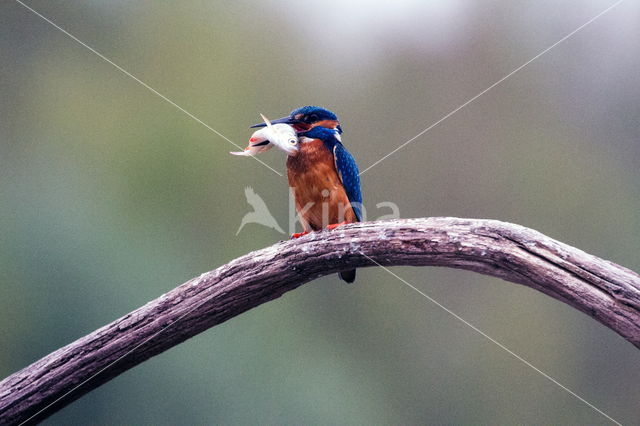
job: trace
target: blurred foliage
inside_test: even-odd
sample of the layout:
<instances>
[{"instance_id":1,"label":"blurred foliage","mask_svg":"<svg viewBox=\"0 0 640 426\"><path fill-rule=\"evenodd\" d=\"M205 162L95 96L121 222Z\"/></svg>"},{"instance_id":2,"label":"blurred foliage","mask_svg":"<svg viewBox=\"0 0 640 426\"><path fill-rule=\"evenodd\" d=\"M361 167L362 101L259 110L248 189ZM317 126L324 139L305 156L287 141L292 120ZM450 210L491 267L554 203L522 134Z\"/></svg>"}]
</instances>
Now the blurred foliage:
<instances>
[{"instance_id":1,"label":"blurred foliage","mask_svg":"<svg viewBox=\"0 0 640 426\"><path fill-rule=\"evenodd\" d=\"M0 5L0 89L0 346L0 375L4 376L156 297L189 278L284 237L277 232L251 224L234 236L247 207L243 189L251 185L286 229L287 181L251 159L229 157L234 147L15 2ZM378 5L368 2L216 2L32 1L29 5L243 147L259 111L276 118L305 103L327 106L342 118L345 142L363 169L609 6L611 1L476 2L457 0L404 1ZM319 424L604 424L604 418L380 269L365 269L354 286L344 286L332 276L314 282L209 331L149 361L86 396L49 419L48 424L248 424L252 423ZM639 100L640 37L638 4L627 1L363 175L363 192L371 215L379 201L397 202L403 217L446 216L494 218L518 223L640 271ZM637 349L583 314L534 291L471 273L430 268L393 268L405 278L621 422L636 423L640 393ZM279 171L284 169L284 156L272 151L261 158Z\"/></svg>"}]
</instances>

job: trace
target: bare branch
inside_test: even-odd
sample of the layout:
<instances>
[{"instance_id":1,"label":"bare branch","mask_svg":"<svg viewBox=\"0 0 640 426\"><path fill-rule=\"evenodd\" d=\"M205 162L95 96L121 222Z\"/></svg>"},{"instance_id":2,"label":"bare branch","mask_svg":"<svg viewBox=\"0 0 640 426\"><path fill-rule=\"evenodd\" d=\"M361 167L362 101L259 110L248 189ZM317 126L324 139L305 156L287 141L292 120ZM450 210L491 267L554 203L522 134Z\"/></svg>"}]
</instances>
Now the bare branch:
<instances>
[{"instance_id":1,"label":"bare branch","mask_svg":"<svg viewBox=\"0 0 640 426\"><path fill-rule=\"evenodd\" d=\"M430 218L358 223L284 242L250 253L189 281L123 317L56 351L0 382L0 423L5 424L41 420L86 393L145 360L174 346L195 335L316 278L346 269L374 266L367 256L383 265L442 266L470 270L534 288L587 314L618 333L634 345L640 348L640 276L633 271L591 255L522 226L491 220L447 218Z\"/></svg>"}]
</instances>

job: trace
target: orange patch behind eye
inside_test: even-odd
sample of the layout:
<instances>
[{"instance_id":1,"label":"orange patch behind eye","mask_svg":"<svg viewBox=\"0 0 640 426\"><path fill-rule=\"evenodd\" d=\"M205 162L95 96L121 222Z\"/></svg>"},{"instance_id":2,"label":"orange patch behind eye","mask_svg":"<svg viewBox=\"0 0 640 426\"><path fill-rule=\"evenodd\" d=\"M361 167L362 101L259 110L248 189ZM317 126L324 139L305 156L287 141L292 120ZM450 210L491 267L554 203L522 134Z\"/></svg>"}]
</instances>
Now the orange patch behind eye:
<instances>
[{"instance_id":1,"label":"orange patch behind eye","mask_svg":"<svg viewBox=\"0 0 640 426\"><path fill-rule=\"evenodd\" d=\"M316 127L319 126L331 129L335 129L339 124L340 123L336 120L322 120L324 121L320 121L313 124L312 127Z\"/></svg>"}]
</instances>

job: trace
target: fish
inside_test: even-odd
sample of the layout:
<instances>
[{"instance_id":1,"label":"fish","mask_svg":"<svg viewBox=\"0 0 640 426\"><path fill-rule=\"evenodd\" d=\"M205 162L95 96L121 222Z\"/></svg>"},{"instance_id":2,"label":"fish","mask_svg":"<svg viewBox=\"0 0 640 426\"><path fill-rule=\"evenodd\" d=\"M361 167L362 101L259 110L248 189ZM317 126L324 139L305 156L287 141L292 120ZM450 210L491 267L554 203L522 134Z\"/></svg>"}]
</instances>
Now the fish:
<instances>
[{"instance_id":1,"label":"fish","mask_svg":"<svg viewBox=\"0 0 640 426\"><path fill-rule=\"evenodd\" d=\"M291 125L282 123L272 124L264 115L260 114L266 125L252 134L249 140L249 145L242 151L229 153L233 155L244 156L253 156L267 151L275 146L289 155L296 155L299 150L299 142L296 131Z\"/></svg>"}]
</instances>

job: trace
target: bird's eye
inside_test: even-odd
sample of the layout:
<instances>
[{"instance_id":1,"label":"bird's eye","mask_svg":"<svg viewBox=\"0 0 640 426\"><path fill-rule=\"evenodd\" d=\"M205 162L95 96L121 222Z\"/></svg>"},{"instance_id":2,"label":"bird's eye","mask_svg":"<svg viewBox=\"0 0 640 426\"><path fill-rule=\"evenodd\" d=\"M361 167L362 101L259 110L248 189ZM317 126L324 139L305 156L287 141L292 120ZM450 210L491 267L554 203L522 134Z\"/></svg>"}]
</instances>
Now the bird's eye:
<instances>
[{"instance_id":1,"label":"bird's eye","mask_svg":"<svg viewBox=\"0 0 640 426\"><path fill-rule=\"evenodd\" d=\"M316 114L312 114L308 116L308 120L309 122L313 122L318 121L318 116Z\"/></svg>"},{"instance_id":2,"label":"bird's eye","mask_svg":"<svg viewBox=\"0 0 640 426\"><path fill-rule=\"evenodd\" d=\"M293 145L294 145L298 142L297 139L291 138L290 140L289 138L289 143Z\"/></svg>"}]
</instances>

